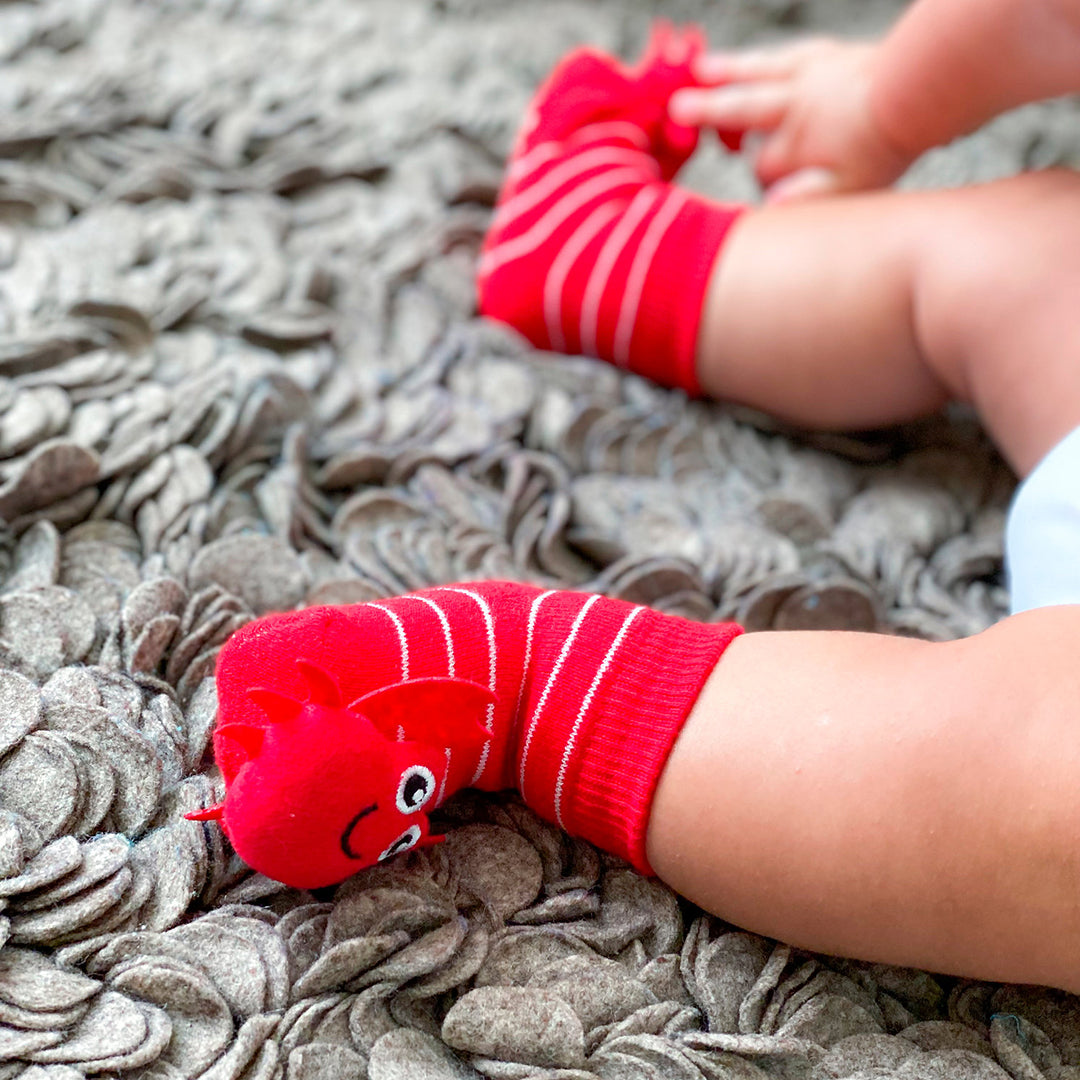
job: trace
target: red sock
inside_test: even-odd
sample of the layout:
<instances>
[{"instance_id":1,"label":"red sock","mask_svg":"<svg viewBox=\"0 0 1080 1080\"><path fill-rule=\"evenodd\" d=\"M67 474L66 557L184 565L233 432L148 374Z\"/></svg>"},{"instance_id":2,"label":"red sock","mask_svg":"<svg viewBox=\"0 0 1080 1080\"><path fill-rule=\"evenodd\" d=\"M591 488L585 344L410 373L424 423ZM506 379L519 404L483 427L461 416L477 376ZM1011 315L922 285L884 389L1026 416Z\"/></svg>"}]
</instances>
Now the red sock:
<instances>
[{"instance_id":1,"label":"red sock","mask_svg":"<svg viewBox=\"0 0 1080 1080\"><path fill-rule=\"evenodd\" d=\"M316 608L264 618L238 631L221 652L217 674L220 709L214 747L229 788L222 821L240 856L269 876L304 888L333 883L386 856L429 841L426 812L464 786L495 790L516 786L536 813L649 871L644 840L652 796L668 754L706 678L739 627L701 624L599 596L498 581L437 587L385 601L337 608Z\"/></svg>"},{"instance_id":2,"label":"red sock","mask_svg":"<svg viewBox=\"0 0 1080 1080\"><path fill-rule=\"evenodd\" d=\"M667 102L677 89L696 84L690 63L704 46L698 34L675 35L667 26L659 26L641 63L631 71L597 50L577 50L560 63L535 98L511 158L496 212L483 248L478 280L481 313L512 325L539 348L597 356L660 382L699 393L694 361L698 329L710 274L723 239L742 207L712 203L676 187L669 182L696 147L697 131L674 124L667 116Z\"/></svg>"}]
</instances>

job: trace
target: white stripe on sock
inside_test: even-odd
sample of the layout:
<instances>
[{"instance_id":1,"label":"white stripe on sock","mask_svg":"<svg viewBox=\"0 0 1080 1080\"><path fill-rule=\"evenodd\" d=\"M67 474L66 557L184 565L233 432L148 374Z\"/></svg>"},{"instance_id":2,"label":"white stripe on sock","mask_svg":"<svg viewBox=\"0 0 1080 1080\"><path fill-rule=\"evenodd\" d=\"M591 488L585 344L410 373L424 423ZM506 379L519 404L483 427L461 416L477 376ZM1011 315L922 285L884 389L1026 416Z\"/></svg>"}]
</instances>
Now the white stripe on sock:
<instances>
[{"instance_id":1,"label":"white stripe on sock","mask_svg":"<svg viewBox=\"0 0 1080 1080\"><path fill-rule=\"evenodd\" d=\"M632 265L621 307L613 349L615 363L623 367L628 366L631 342L636 325L639 307L646 279L653 260L664 236L688 198L686 193L676 188L670 188L667 203L659 209L650 224L641 242Z\"/></svg>"},{"instance_id":2,"label":"white stripe on sock","mask_svg":"<svg viewBox=\"0 0 1080 1080\"><path fill-rule=\"evenodd\" d=\"M591 606L599 600L601 596L593 594L586 602L579 611L572 625L569 635L565 641L531 718L521 758L519 791L525 798L524 780L527 756L538 721L556 680L575 640L581 625Z\"/></svg>"},{"instance_id":3,"label":"white stripe on sock","mask_svg":"<svg viewBox=\"0 0 1080 1080\"><path fill-rule=\"evenodd\" d=\"M659 176L659 166L655 159L638 150L607 146L602 146L595 149L586 150L572 156L554 167L535 183L520 190L511 198L497 208L490 227L496 230L503 228L514 218L526 212L549 198L562 187L587 170L604 166L637 166Z\"/></svg>"},{"instance_id":4,"label":"white stripe on sock","mask_svg":"<svg viewBox=\"0 0 1080 1080\"><path fill-rule=\"evenodd\" d=\"M423 596L408 594L399 599L412 600L423 603L432 609L436 614L440 621L446 645L448 660L448 675L453 678L455 674L455 660L453 640L449 622L445 614L439 606L429 598Z\"/></svg>"},{"instance_id":5,"label":"white stripe on sock","mask_svg":"<svg viewBox=\"0 0 1080 1080\"><path fill-rule=\"evenodd\" d=\"M441 805L444 799L446 786L450 769L452 753L450 747L444 747L444 751L446 766L440 785L436 805Z\"/></svg>"},{"instance_id":6,"label":"white stripe on sock","mask_svg":"<svg viewBox=\"0 0 1080 1080\"><path fill-rule=\"evenodd\" d=\"M639 225L651 208L657 203L664 188L656 185L648 185L634 197L621 220L608 237L597 259L583 295L579 330L582 354L597 356L597 345L600 307L611 274L617 261Z\"/></svg>"},{"instance_id":7,"label":"white stripe on sock","mask_svg":"<svg viewBox=\"0 0 1080 1080\"><path fill-rule=\"evenodd\" d=\"M486 626L489 654L489 688L494 695L497 685L497 662L496 641L492 613L490 607L484 598L474 591L468 589L453 587L444 587L438 591L454 592L471 598L480 608ZM488 739L484 744L476 770L470 782L470 787L478 782L487 764L492 740ZM494 732L495 703L490 703L487 707L487 727L489 731Z\"/></svg>"},{"instance_id":8,"label":"white stripe on sock","mask_svg":"<svg viewBox=\"0 0 1080 1080\"><path fill-rule=\"evenodd\" d=\"M512 181L517 181L547 162L566 153L571 148L580 149L593 143L624 138L633 146L645 151L650 150L650 141L642 128L628 121L606 121L584 126L564 140L551 140L538 144L510 165L506 176Z\"/></svg>"},{"instance_id":9,"label":"white stripe on sock","mask_svg":"<svg viewBox=\"0 0 1080 1080\"><path fill-rule=\"evenodd\" d=\"M591 683L583 699L566 744L557 777L554 792L554 802L556 819L559 826L565 828L562 816L562 796L564 782L570 759L574 750L579 729L596 693L597 688L610 666L632 623L646 609L640 606L635 608L628 614L595 674Z\"/></svg>"},{"instance_id":10,"label":"white stripe on sock","mask_svg":"<svg viewBox=\"0 0 1080 1080\"><path fill-rule=\"evenodd\" d=\"M378 603L370 602L366 605L381 611L389 617L397 633L401 651L401 681L409 681L409 661L408 642L403 623L397 615L390 609Z\"/></svg>"},{"instance_id":11,"label":"white stripe on sock","mask_svg":"<svg viewBox=\"0 0 1080 1080\"><path fill-rule=\"evenodd\" d=\"M536 618L540 607L544 601L558 590L548 590L535 598L530 608L528 621L525 654L514 717L515 721L518 719L528 678L532 654L532 645ZM524 763L527 752L527 740L526 745L523 749L519 772L519 791L524 782Z\"/></svg>"},{"instance_id":12,"label":"white stripe on sock","mask_svg":"<svg viewBox=\"0 0 1080 1080\"><path fill-rule=\"evenodd\" d=\"M625 168L604 173L585 182L554 203L548 211L524 233L509 240L504 241L485 254L480 261L479 272L482 277L487 277L502 265L528 255L542 244L564 221L591 201L602 196L611 196L620 188L641 184L640 170Z\"/></svg>"},{"instance_id":13,"label":"white stripe on sock","mask_svg":"<svg viewBox=\"0 0 1080 1080\"><path fill-rule=\"evenodd\" d=\"M563 295L568 276L588 245L605 226L625 208L614 201L602 203L570 236L549 267L545 280L543 295L543 309L551 350L565 353L567 344L562 328L562 313Z\"/></svg>"},{"instance_id":14,"label":"white stripe on sock","mask_svg":"<svg viewBox=\"0 0 1080 1080\"><path fill-rule=\"evenodd\" d=\"M527 153L512 163L507 170L506 177L509 182L514 182L526 176L548 162L561 156L567 151L563 143L556 141L547 141L536 145Z\"/></svg>"}]
</instances>

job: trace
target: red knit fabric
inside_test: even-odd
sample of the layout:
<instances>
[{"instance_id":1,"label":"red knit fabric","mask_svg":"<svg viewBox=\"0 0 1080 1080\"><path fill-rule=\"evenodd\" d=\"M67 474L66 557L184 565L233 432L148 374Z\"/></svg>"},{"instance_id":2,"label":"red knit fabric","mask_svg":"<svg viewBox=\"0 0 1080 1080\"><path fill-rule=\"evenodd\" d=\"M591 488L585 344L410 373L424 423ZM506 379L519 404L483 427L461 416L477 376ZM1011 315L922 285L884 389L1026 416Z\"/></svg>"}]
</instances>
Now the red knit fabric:
<instances>
[{"instance_id":1,"label":"red knit fabric","mask_svg":"<svg viewBox=\"0 0 1080 1080\"><path fill-rule=\"evenodd\" d=\"M535 97L514 151L480 262L478 280L479 303L482 313L511 325L541 349L598 356L657 381L698 393L694 351L710 273L727 232L743 207L713 203L669 183L697 146L697 130L676 125L667 115L668 100L677 89L695 84L690 62L704 47L695 31L678 36L664 24L657 29L640 64L632 70L597 50L577 50L560 64Z\"/></svg>"},{"instance_id":2,"label":"red knit fabric","mask_svg":"<svg viewBox=\"0 0 1080 1080\"><path fill-rule=\"evenodd\" d=\"M549 590L504 581L440 587L383 601L338 608L323 607L262 618L233 635L219 657L217 676L220 709L214 747L228 786L222 822L239 854L268 876L305 888L333 883L382 858L430 841L426 812L464 786L495 790L516 786L536 813L649 871L644 838L652 797L668 754L708 674L739 628L733 624L705 625L595 595Z\"/></svg>"}]
</instances>

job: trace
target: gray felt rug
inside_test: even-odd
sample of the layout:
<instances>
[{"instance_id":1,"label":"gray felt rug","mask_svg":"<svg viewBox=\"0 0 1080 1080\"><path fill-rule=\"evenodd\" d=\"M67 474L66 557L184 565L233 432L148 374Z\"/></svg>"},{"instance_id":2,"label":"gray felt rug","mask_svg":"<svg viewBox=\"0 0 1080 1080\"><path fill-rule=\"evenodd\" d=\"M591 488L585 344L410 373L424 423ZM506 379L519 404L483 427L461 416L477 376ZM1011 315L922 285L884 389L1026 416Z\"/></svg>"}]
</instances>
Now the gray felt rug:
<instances>
[{"instance_id":1,"label":"gray felt rug","mask_svg":"<svg viewBox=\"0 0 1080 1080\"><path fill-rule=\"evenodd\" d=\"M447 845L362 874L324 896L292 891L249 871L223 845L219 830L182 819L223 794L206 746L215 711L213 662L223 640L256 613L304 604L365 600L451 579L504 576L594 589L700 619L736 617L751 627L851 627L943 638L973 633L1002 616L1001 525L1013 481L969 417L958 415L864 438L803 436L726 408L691 402L590 362L540 356L473 315L472 268L510 140L532 88L564 50L584 40L631 55L655 14L704 19L715 41L742 42L805 29L874 30L896 7L843 0L550 0L207 0L48 0L0 5L0 707L0 1079L71 1080L86 1075L315 1080L338 1078L870 1078L1080 1078L1080 1001L1058 992L988 985L804 954L705 917L663 888L541 822L512 797L462 797L446 809ZM1062 103L1028 110L920 163L909 183L948 184L1080 159L1078 110ZM698 188L731 197L753 194L745 166L712 148L689 171Z\"/></svg>"}]
</instances>

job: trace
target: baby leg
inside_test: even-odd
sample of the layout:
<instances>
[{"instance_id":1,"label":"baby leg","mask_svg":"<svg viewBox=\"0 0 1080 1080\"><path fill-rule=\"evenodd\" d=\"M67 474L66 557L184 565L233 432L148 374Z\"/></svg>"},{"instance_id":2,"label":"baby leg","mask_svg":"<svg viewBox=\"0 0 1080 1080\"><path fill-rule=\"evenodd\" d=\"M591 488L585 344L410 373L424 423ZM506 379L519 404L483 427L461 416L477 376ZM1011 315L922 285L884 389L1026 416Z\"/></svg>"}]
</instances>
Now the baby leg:
<instances>
[{"instance_id":1,"label":"baby leg","mask_svg":"<svg viewBox=\"0 0 1080 1080\"><path fill-rule=\"evenodd\" d=\"M214 742L229 790L224 804L195 816L219 818L240 854L261 871L302 888L333 883L372 863L430 842L425 813L462 786L517 787L534 812L660 876L719 917L807 948L997 980L1027 981L1080 990L1080 851L1080 741L1074 736L1080 606L1049 608L1013 617L975 638L944 644L873 635L824 632L743 635L733 625L704 625L605 598L504 582L474 582L346 608L314 608L258 619L232 638L218 658L219 720Z\"/></svg>"},{"instance_id":2,"label":"baby leg","mask_svg":"<svg viewBox=\"0 0 1080 1080\"><path fill-rule=\"evenodd\" d=\"M992 980L1037 983L1080 990L1080 848L1080 740L1076 738L1075 705L1080 689L1074 646L1080 631L1080 607L1057 607L1011 617L979 636L948 644L839 632L757 633L735 639L707 683L660 776L647 834L648 858L660 877L689 898L737 925L814 950Z\"/></svg>"},{"instance_id":3,"label":"baby leg","mask_svg":"<svg viewBox=\"0 0 1080 1080\"><path fill-rule=\"evenodd\" d=\"M902 421L932 411L951 398L972 403L1007 459L1022 476L1080 422L1080 176L1053 171L960 190L913 193L885 192L765 208L739 220L714 268L697 345L698 376L706 394L738 401L810 427L863 428Z\"/></svg>"},{"instance_id":4,"label":"baby leg","mask_svg":"<svg viewBox=\"0 0 1080 1080\"><path fill-rule=\"evenodd\" d=\"M748 404L810 427L864 428L912 419L957 398L975 404L1006 457L1023 474L1080 422L1080 365L1075 363L1080 282L1080 179L1069 173L1044 173L957 191L870 194L755 210L705 201L678 188L671 180L696 145L696 132L671 122L666 107L674 91L693 83L692 60L701 47L697 39L664 34L658 37L641 65L631 70L596 52L572 53L540 90L512 158L479 269L480 310L514 326L541 348L595 355L664 383Z\"/></svg>"}]
</instances>

